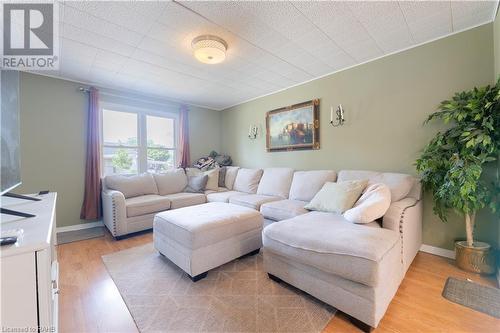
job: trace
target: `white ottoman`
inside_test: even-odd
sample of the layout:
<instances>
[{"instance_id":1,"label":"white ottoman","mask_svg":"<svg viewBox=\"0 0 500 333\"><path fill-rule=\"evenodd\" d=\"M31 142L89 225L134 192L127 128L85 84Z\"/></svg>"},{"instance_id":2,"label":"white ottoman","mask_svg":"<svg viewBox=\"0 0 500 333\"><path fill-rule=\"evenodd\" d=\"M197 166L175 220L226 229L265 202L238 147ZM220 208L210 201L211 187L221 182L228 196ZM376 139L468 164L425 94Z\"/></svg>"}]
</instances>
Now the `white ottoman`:
<instances>
[{"instance_id":1,"label":"white ottoman","mask_svg":"<svg viewBox=\"0 0 500 333\"><path fill-rule=\"evenodd\" d=\"M161 253L191 276L192 281L196 281L207 276L207 271L247 254L257 254L262 245L262 239L263 217L258 211L248 208L227 203L214 202L157 213L154 219L153 230L154 246Z\"/></svg>"}]
</instances>

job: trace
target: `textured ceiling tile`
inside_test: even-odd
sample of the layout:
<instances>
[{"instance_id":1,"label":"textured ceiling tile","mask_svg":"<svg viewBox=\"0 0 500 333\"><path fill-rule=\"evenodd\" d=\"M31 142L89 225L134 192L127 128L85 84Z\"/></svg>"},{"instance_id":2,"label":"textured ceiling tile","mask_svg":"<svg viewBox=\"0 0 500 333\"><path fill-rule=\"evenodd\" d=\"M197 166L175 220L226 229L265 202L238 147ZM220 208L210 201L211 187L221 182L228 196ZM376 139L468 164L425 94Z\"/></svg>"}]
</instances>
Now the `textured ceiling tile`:
<instances>
[{"instance_id":1,"label":"textured ceiling tile","mask_svg":"<svg viewBox=\"0 0 500 333\"><path fill-rule=\"evenodd\" d=\"M371 37L366 32L366 30L354 15L348 4L341 2L323 2L319 3L305 2L298 2L294 4L300 11L312 21L338 45L343 50L350 56L359 61L363 61L372 57L377 57L383 55L382 51Z\"/></svg>"},{"instance_id":2,"label":"textured ceiling tile","mask_svg":"<svg viewBox=\"0 0 500 333\"><path fill-rule=\"evenodd\" d=\"M139 43L143 35L141 34L105 20L81 11L71 6L61 6L64 11L64 22L79 28L87 30L130 45L135 46Z\"/></svg>"},{"instance_id":3,"label":"textured ceiling tile","mask_svg":"<svg viewBox=\"0 0 500 333\"><path fill-rule=\"evenodd\" d=\"M190 102L215 108L221 108L292 86L344 68L447 35L452 32L472 27L493 20L497 2L404 1L396 2L155 2L68 2L60 6L59 24L61 55L60 71L54 75L88 83ZM193 58L191 44L193 38L206 34L215 34L228 42L226 62L213 66L202 64Z\"/></svg>"},{"instance_id":4,"label":"textured ceiling tile","mask_svg":"<svg viewBox=\"0 0 500 333\"><path fill-rule=\"evenodd\" d=\"M489 22L494 18L494 12L497 6L497 1L452 1L451 4L452 11L453 25L454 31L459 31L475 25L477 25Z\"/></svg>"},{"instance_id":5,"label":"textured ceiling tile","mask_svg":"<svg viewBox=\"0 0 500 333\"><path fill-rule=\"evenodd\" d=\"M142 1L132 2L125 2L121 1L117 2L109 1L69 1L64 4L70 6L105 20L141 33L147 33L151 27L152 23L159 17L168 4L165 2Z\"/></svg>"},{"instance_id":6,"label":"textured ceiling tile","mask_svg":"<svg viewBox=\"0 0 500 333\"><path fill-rule=\"evenodd\" d=\"M107 51L99 50L96 54L92 66L98 67L103 69L107 69L112 72L118 72L122 67L128 58L124 56L121 56L111 52Z\"/></svg>"},{"instance_id":7,"label":"textured ceiling tile","mask_svg":"<svg viewBox=\"0 0 500 333\"><path fill-rule=\"evenodd\" d=\"M402 1L399 3L403 12L413 37L416 43L422 43L422 42L434 39L452 32L451 9L451 5L449 1L434 1L436 2L419 1L415 2L411 1Z\"/></svg>"},{"instance_id":8,"label":"textured ceiling tile","mask_svg":"<svg viewBox=\"0 0 500 333\"><path fill-rule=\"evenodd\" d=\"M128 56L134 51L134 47L129 45L96 33L95 33L78 28L68 24L64 24L63 29L62 37L75 41L103 50L107 50L121 55Z\"/></svg>"},{"instance_id":9,"label":"textured ceiling tile","mask_svg":"<svg viewBox=\"0 0 500 333\"><path fill-rule=\"evenodd\" d=\"M414 42L402 11L397 2L381 2L375 1L373 2L350 2L349 6L354 15L366 30L367 34L373 38L377 44L385 53L389 53L398 49L405 49Z\"/></svg>"}]
</instances>

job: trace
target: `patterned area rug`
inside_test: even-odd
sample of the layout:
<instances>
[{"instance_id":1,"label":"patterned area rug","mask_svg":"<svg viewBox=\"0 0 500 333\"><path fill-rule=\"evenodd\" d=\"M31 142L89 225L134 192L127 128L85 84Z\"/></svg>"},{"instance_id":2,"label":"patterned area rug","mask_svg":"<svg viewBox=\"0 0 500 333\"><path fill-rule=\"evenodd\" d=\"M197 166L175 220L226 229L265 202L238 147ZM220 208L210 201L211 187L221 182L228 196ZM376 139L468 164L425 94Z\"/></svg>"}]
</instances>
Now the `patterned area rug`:
<instances>
[{"instance_id":1,"label":"patterned area rug","mask_svg":"<svg viewBox=\"0 0 500 333\"><path fill-rule=\"evenodd\" d=\"M284 283L279 284L269 279L263 269L262 255L251 256L233 261L209 272L208 277L193 284L187 274L156 251L151 243L146 245L103 256L103 261L129 309L140 331L145 332L321 332L335 313L335 309Z\"/></svg>"},{"instance_id":2,"label":"patterned area rug","mask_svg":"<svg viewBox=\"0 0 500 333\"><path fill-rule=\"evenodd\" d=\"M449 277L446 282L442 295L449 300L495 317L500 319L500 289L481 285L476 283Z\"/></svg>"}]
</instances>

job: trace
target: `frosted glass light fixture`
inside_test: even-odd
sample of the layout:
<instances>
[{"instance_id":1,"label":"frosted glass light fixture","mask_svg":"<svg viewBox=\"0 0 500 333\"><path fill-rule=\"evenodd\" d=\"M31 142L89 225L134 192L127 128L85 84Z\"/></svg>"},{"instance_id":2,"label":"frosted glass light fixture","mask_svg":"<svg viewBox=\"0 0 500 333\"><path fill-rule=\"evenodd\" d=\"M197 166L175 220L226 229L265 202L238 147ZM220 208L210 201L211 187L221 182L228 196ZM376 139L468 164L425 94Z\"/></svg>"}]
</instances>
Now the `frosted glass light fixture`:
<instances>
[{"instance_id":1,"label":"frosted glass light fixture","mask_svg":"<svg viewBox=\"0 0 500 333\"><path fill-rule=\"evenodd\" d=\"M195 38L192 42L193 56L199 61L206 64L216 64L221 62L225 60L226 56L227 44L224 40L218 37L210 35L203 35Z\"/></svg>"}]
</instances>

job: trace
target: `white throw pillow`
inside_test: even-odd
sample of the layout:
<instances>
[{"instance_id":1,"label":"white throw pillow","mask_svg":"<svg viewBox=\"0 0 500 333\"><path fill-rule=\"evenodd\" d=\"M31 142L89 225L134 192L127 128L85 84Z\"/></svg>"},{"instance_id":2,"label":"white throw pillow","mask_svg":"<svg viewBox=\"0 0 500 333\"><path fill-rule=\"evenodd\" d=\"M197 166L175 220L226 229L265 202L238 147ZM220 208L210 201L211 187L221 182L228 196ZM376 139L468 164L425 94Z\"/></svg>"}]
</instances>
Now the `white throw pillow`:
<instances>
[{"instance_id":1,"label":"white throw pillow","mask_svg":"<svg viewBox=\"0 0 500 333\"><path fill-rule=\"evenodd\" d=\"M297 171L294 173L292 182L290 190L289 199L293 200L306 201L311 201L313 198L323 186L327 182L335 182L336 178L336 172L332 170L312 170L308 171Z\"/></svg>"},{"instance_id":2,"label":"white throw pillow","mask_svg":"<svg viewBox=\"0 0 500 333\"><path fill-rule=\"evenodd\" d=\"M277 196L283 198L288 198L288 196L293 176L294 169L289 168L265 168L259 183L257 191L257 194L273 196Z\"/></svg>"},{"instance_id":3,"label":"white throw pillow","mask_svg":"<svg viewBox=\"0 0 500 333\"><path fill-rule=\"evenodd\" d=\"M310 203L305 206L304 208L317 211L337 213L341 214L352 207L358 199L363 191L366 187L368 182L367 180L352 180L354 181L336 182L329 182L325 183L321 190L317 193Z\"/></svg>"},{"instance_id":4,"label":"white throw pillow","mask_svg":"<svg viewBox=\"0 0 500 333\"><path fill-rule=\"evenodd\" d=\"M150 173L144 173L142 174L129 176L121 175L113 175L105 177L106 186L107 188L121 192L126 198L144 195L149 194L158 194L158 190L155 181L153 177Z\"/></svg>"},{"instance_id":5,"label":"white throw pillow","mask_svg":"<svg viewBox=\"0 0 500 333\"><path fill-rule=\"evenodd\" d=\"M344 212L344 217L349 221L353 223L367 224L381 218L387 211L391 203L391 192L388 186L381 183L376 183L368 186L365 191L355 204L354 207Z\"/></svg>"},{"instance_id":6,"label":"white throw pillow","mask_svg":"<svg viewBox=\"0 0 500 333\"><path fill-rule=\"evenodd\" d=\"M239 169L234 183L233 190L237 191L252 194L256 194L257 190L263 171L262 169L250 169L243 168Z\"/></svg>"},{"instance_id":7,"label":"white throw pillow","mask_svg":"<svg viewBox=\"0 0 500 333\"><path fill-rule=\"evenodd\" d=\"M234 185L235 180L237 176L238 171L240 168L236 166L229 166L227 167L226 167L225 186L228 190L232 190Z\"/></svg>"},{"instance_id":8,"label":"white throw pillow","mask_svg":"<svg viewBox=\"0 0 500 333\"><path fill-rule=\"evenodd\" d=\"M192 176L207 175L208 177L208 181L206 185L205 190L209 190L218 191L218 188L219 168L212 169L207 171L202 171L198 169L194 168L187 168L186 171L187 177Z\"/></svg>"},{"instance_id":9,"label":"white throw pillow","mask_svg":"<svg viewBox=\"0 0 500 333\"><path fill-rule=\"evenodd\" d=\"M153 174L156 184L158 188L159 195L166 195L171 194L178 193L182 192L187 185L187 177L183 169L179 168L180 169L169 170L163 173L157 173Z\"/></svg>"}]
</instances>

